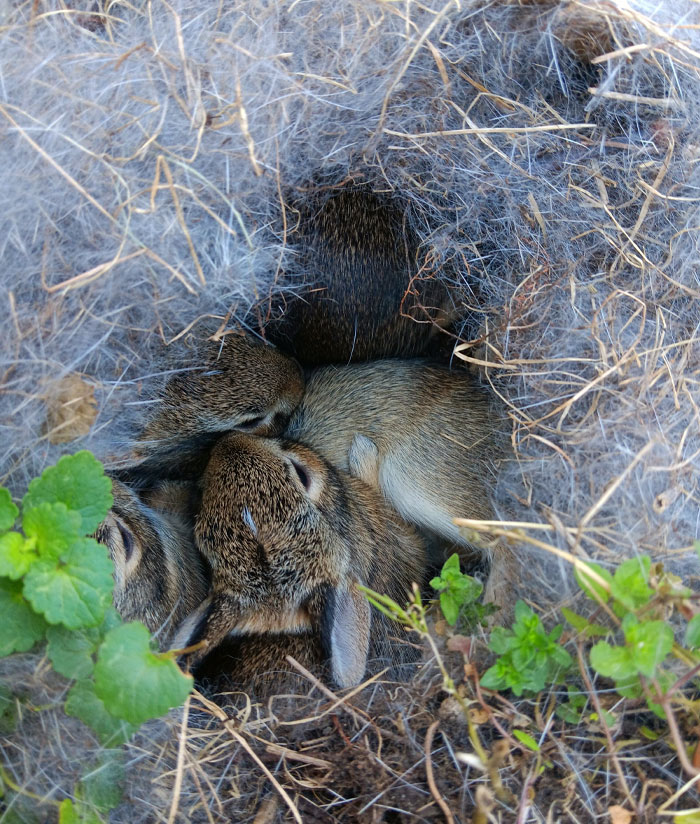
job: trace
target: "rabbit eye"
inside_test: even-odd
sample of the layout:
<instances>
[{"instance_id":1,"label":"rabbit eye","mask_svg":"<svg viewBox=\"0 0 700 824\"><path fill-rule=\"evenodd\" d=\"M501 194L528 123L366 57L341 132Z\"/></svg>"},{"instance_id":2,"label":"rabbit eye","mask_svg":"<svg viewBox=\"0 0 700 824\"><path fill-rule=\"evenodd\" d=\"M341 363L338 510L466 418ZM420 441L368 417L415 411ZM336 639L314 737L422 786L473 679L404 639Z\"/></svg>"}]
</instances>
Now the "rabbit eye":
<instances>
[{"instance_id":1,"label":"rabbit eye","mask_svg":"<svg viewBox=\"0 0 700 824\"><path fill-rule=\"evenodd\" d=\"M237 424L236 428L240 430L247 431L252 431L256 429L262 425L266 422L266 416L259 415L248 419Z\"/></svg>"},{"instance_id":2,"label":"rabbit eye","mask_svg":"<svg viewBox=\"0 0 700 824\"><path fill-rule=\"evenodd\" d=\"M133 535L129 529L124 526L120 520L117 520L117 527L121 536L124 550L125 562L128 562L132 557L134 549L134 542Z\"/></svg>"},{"instance_id":3,"label":"rabbit eye","mask_svg":"<svg viewBox=\"0 0 700 824\"><path fill-rule=\"evenodd\" d=\"M308 472L301 464L291 458L290 460L291 465L299 480L307 492L310 490L311 484L311 479Z\"/></svg>"}]
</instances>

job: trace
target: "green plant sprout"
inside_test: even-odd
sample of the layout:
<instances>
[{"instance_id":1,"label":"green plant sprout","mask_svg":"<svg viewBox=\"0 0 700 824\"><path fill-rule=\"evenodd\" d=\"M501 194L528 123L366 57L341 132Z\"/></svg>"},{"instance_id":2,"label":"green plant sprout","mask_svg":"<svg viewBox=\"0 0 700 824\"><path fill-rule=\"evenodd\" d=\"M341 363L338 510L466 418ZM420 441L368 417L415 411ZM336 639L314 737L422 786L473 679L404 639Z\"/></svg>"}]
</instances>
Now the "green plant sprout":
<instances>
[{"instance_id":1,"label":"green plant sprout","mask_svg":"<svg viewBox=\"0 0 700 824\"><path fill-rule=\"evenodd\" d=\"M482 604L478 602L483 590L483 585L476 579L460 571L459 556L456 552L445 561L439 576L433 578L430 582L430 586L439 592L439 602L445 620L453 627L460 617L465 627L471 629L482 623L499 608L492 604Z\"/></svg>"},{"instance_id":2,"label":"green plant sprout","mask_svg":"<svg viewBox=\"0 0 700 824\"><path fill-rule=\"evenodd\" d=\"M683 687L700 676L700 614L697 595L676 576L646 556L625 560L612 573L596 564L575 560L575 574L582 591L598 608L591 619L562 607L562 614L575 631L578 644L595 639L589 655L590 667L600 676L612 679L621 698L644 699L649 710L667 722L682 767L692 776L699 773L690 762L674 716L679 707L693 712L693 702L683 694ZM573 668L573 660L563 643L563 624L547 631L538 615L523 601L517 601L512 627L494 627L487 646L498 658L479 680L482 687L494 690L510 689L516 696L539 693L550 685L560 683ZM457 555L448 558L439 576L432 579L431 586L439 592L440 609L450 627L455 625L477 601L482 591L481 585L461 572ZM366 595L376 608L419 634L427 641L442 672L445 689L458 700L468 722L467 702L456 688L441 659L425 619L425 611L417 589L405 610L386 597L365 589ZM580 724L589 696L585 690L568 687L568 699L556 708L557 717L567 723ZM590 718L610 727L615 717L596 701ZM675 614L685 623L682 645L676 641L669 619ZM469 732L475 751L483 761L477 730L470 723ZM473 627L489 613L472 611ZM531 741L513 733L519 742L534 751ZM685 672L671 666L674 658L685 666ZM604 623L594 620L602 613L609 619ZM700 557L700 541L694 546Z\"/></svg>"},{"instance_id":3,"label":"green plant sprout","mask_svg":"<svg viewBox=\"0 0 700 824\"><path fill-rule=\"evenodd\" d=\"M91 453L84 451L63 458L30 483L19 510L6 488L0 488L0 612L5 620L0 642L0 657L31 650L41 643L56 672L73 682L65 701L64 711L92 727L104 747L119 747L144 722L182 704L192 689L193 679L181 672L171 653L153 651L149 630L139 622L124 623L112 606L113 566L108 550L91 537L112 506L111 483L102 466ZM60 824L96 822L122 799L117 778L121 769L119 757L114 755L92 769L75 789L74 798L59 803ZM22 794L5 773L0 771L0 788ZM5 694L3 700L6 705L12 698ZM19 518L21 529L14 528Z\"/></svg>"},{"instance_id":4,"label":"green plant sprout","mask_svg":"<svg viewBox=\"0 0 700 824\"><path fill-rule=\"evenodd\" d=\"M536 693L544 689L547 685L560 682L564 675L572 666L571 656L558 642L563 630L563 625L558 625L547 634L539 616L520 599L515 606L515 620L511 629L495 626L489 641L489 648L499 656L495 664L484 673L481 679L482 686L496 690L510 688L517 697L526 691Z\"/></svg>"},{"instance_id":5,"label":"green plant sprout","mask_svg":"<svg viewBox=\"0 0 700 824\"><path fill-rule=\"evenodd\" d=\"M605 585L593 580L585 568L577 572L576 576L581 589L604 609L617 628L610 632L618 642L598 641L590 651L590 665L599 674L613 680L620 696L635 698L644 696L649 709L662 719L668 719L668 698L673 697L669 692L679 677L670 671L669 665L672 655L694 669L700 665L700 658L692 649L700 645L700 614L694 614L691 590L683 585L680 578L664 570L662 564L653 564L647 555L624 561L612 574L595 564L586 564ZM592 625L583 617L567 610L564 617L578 630L588 631L589 635L602 634L603 627ZM676 642L669 620L674 611L687 620L684 636L685 649Z\"/></svg>"}]
</instances>

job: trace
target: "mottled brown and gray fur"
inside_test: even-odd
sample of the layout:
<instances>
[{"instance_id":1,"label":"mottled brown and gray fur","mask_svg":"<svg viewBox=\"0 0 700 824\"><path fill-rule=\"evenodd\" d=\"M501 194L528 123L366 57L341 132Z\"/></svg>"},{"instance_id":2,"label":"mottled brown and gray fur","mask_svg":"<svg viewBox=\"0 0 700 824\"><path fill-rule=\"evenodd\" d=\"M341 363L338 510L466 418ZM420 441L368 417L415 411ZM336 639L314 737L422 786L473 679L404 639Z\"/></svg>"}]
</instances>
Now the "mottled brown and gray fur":
<instances>
[{"instance_id":1,"label":"mottled brown and gray fur","mask_svg":"<svg viewBox=\"0 0 700 824\"><path fill-rule=\"evenodd\" d=\"M348 471L353 465L355 474L380 491L399 515L423 530L467 548L468 544L452 518L490 519L494 517L488 491L495 481L497 463L508 454L500 431L502 420L491 400L468 373L419 360L396 360L315 369L308 374L305 393L285 432L285 437L308 445L336 467ZM493 549L487 597L505 606L509 598L508 589L516 574L514 556L506 546Z\"/></svg>"},{"instance_id":2,"label":"mottled brown and gray fur","mask_svg":"<svg viewBox=\"0 0 700 824\"><path fill-rule=\"evenodd\" d=\"M140 620L165 643L174 628L206 597L209 585L206 567L194 544L193 527L193 491L189 485L164 482L140 497L118 480L113 480L114 505L96 532L96 539L107 546L115 566L115 585L113 597L115 607L125 620Z\"/></svg>"},{"instance_id":3,"label":"mottled brown and gray fur","mask_svg":"<svg viewBox=\"0 0 700 824\"><path fill-rule=\"evenodd\" d=\"M449 317L449 294L446 285L435 278L419 279L418 243L398 202L374 193L367 188L345 188L325 196L311 196L299 206L297 231L290 236L300 253L300 265L312 287L299 298L289 302L282 320L266 329L270 339L293 352L304 365L343 363L389 357L411 357L425 352L439 326L447 324Z\"/></svg>"},{"instance_id":4,"label":"mottled brown and gray fur","mask_svg":"<svg viewBox=\"0 0 700 824\"><path fill-rule=\"evenodd\" d=\"M357 584L367 585L405 603L413 581L422 583L425 573L424 545L414 529L397 518L378 493L361 480L334 468L307 447L288 441L234 434L225 436L215 445L202 482L202 504L196 519L195 543L212 568L212 594L177 632L171 647L182 648L204 641L204 648L193 657L195 663L229 636L297 634L307 637L311 650L323 649L335 682L342 687L360 682L370 653L381 648L390 623L379 615L371 616L370 607ZM271 638L270 643L283 650L284 646Z\"/></svg>"},{"instance_id":5,"label":"mottled brown and gray fur","mask_svg":"<svg viewBox=\"0 0 700 824\"><path fill-rule=\"evenodd\" d=\"M163 477L197 478L205 468L210 447L221 433L235 430L266 436L280 434L303 394L304 381L302 370L297 362L274 347L242 335L229 335L219 343L210 343L196 351L193 357L196 367L177 374L168 380L154 411L139 438L136 449L138 461L121 474L121 478L136 483Z\"/></svg>"}]
</instances>

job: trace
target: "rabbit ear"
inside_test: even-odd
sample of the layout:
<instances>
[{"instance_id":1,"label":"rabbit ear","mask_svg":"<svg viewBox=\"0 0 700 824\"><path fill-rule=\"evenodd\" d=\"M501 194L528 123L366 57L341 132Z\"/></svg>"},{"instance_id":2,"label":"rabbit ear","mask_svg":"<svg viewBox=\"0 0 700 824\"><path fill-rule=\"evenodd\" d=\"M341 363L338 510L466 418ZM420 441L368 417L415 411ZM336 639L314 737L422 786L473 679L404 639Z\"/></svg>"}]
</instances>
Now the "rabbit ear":
<instances>
[{"instance_id":1,"label":"rabbit ear","mask_svg":"<svg viewBox=\"0 0 700 824\"><path fill-rule=\"evenodd\" d=\"M235 626L240 613L237 602L225 594L219 594L215 596L210 595L182 622L170 643L170 649L183 649L205 641L204 647L191 653L188 657L190 665L196 665L223 640Z\"/></svg>"},{"instance_id":2,"label":"rabbit ear","mask_svg":"<svg viewBox=\"0 0 700 824\"><path fill-rule=\"evenodd\" d=\"M330 591L321 624L322 642L330 657L333 680L342 688L354 686L361 682L365 672L369 648L371 616L369 603L354 581L347 587L338 587Z\"/></svg>"}]
</instances>

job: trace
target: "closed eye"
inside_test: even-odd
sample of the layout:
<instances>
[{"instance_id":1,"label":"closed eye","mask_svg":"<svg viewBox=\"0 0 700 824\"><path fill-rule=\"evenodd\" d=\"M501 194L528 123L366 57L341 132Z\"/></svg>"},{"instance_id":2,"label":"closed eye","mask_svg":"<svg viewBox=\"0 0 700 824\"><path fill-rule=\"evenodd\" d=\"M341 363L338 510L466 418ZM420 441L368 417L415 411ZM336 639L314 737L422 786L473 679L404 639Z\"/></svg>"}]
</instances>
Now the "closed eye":
<instances>
[{"instance_id":1,"label":"closed eye","mask_svg":"<svg viewBox=\"0 0 700 824\"><path fill-rule=\"evenodd\" d=\"M311 478L308 471L297 461L293 459L290 459L290 463L299 481L300 481L306 492L309 492L311 487Z\"/></svg>"},{"instance_id":2,"label":"closed eye","mask_svg":"<svg viewBox=\"0 0 700 824\"><path fill-rule=\"evenodd\" d=\"M244 431L253 431L267 423L267 416L261 416L263 415L250 418L237 424L236 429Z\"/></svg>"},{"instance_id":3,"label":"closed eye","mask_svg":"<svg viewBox=\"0 0 700 824\"><path fill-rule=\"evenodd\" d=\"M116 523L123 543L125 563L129 561L134 551L134 542L133 535L129 529L123 525L124 524L117 518Z\"/></svg>"}]
</instances>

